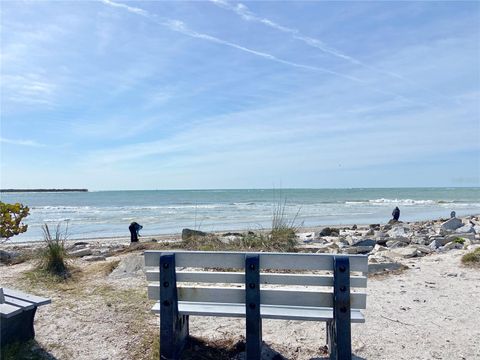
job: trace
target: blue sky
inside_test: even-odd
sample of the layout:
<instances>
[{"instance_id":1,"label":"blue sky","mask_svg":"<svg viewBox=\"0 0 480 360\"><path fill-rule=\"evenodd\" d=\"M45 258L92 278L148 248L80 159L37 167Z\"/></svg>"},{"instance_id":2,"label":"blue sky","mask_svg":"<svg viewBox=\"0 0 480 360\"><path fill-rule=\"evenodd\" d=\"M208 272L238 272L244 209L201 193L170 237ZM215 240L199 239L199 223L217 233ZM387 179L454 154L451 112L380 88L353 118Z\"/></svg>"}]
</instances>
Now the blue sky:
<instances>
[{"instance_id":1,"label":"blue sky","mask_svg":"<svg viewBox=\"0 0 480 360\"><path fill-rule=\"evenodd\" d=\"M248 2L204 1L200 2L106 1L1 1L1 184L2 188L79 187L93 189L132 189L329 187L464 186L480 186L480 2Z\"/></svg>"}]
</instances>

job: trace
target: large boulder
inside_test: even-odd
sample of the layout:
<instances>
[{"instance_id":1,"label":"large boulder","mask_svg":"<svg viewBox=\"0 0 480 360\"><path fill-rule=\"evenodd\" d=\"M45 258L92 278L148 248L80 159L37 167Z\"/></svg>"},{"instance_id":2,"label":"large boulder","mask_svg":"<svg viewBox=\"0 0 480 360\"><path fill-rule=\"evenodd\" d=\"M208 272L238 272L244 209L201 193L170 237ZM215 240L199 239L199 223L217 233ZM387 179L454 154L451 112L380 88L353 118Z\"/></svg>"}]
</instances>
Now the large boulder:
<instances>
[{"instance_id":1,"label":"large boulder","mask_svg":"<svg viewBox=\"0 0 480 360\"><path fill-rule=\"evenodd\" d=\"M402 257L405 258L410 258L418 256L419 251L416 248L412 247L408 246L410 247L396 248L390 251L394 254L392 255L397 255Z\"/></svg>"},{"instance_id":2,"label":"large boulder","mask_svg":"<svg viewBox=\"0 0 480 360\"><path fill-rule=\"evenodd\" d=\"M192 238L200 237L204 237L207 236L207 233L198 230L194 230L186 228L182 230L182 240L188 240Z\"/></svg>"},{"instance_id":3,"label":"large boulder","mask_svg":"<svg viewBox=\"0 0 480 360\"><path fill-rule=\"evenodd\" d=\"M405 242L397 240L390 240L386 242L386 247L394 249L392 248L406 247L408 244Z\"/></svg>"},{"instance_id":4,"label":"large boulder","mask_svg":"<svg viewBox=\"0 0 480 360\"><path fill-rule=\"evenodd\" d=\"M462 234L465 233L474 233L476 232L474 226L471 225L471 224L467 224L463 226L456 229L455 232L458 233Z\"/></svg>"},{"instance_id":5,"label":"large boulder","mask_svg":"<svg viewBox=\"0 0 480 360\"><path fill-rule=\"evenodd\" d=\"M448 220L441 224L441 229L453 231L463 226L463 223L461 219L455 217Z\"/></svg>"},{"instance_id":6,"label":"large boulder","mask_svg":"<svg viewBox=\"0 0 480 360\"><path fill-rule=\"evenodd\" d=\"M130 254L123 258L120 262L116 268L110 273L109 277L115 278L119 278L139 276L143 276L144 271L145 267L144 256L141 254Z\"/></svg>"},{"instance_id":7,"label":"large boulder","mask_svg":"<svg viewBox=\"0 0 480 360\"><path fill-rule=\"evenodd\" d=\"M366 239L356 242L353 246L359 247L357 246L364 246L373 247L378 243L375 240L371 239Z\"/></svg>"},{"instance_id":8,"label":"large boulder","mask_svg":"<svg viewBox=\"0 0 480 360\"><path fill-rule=\"evenodd\" d=\"M396 226L387 232L387 233L390 238L390 239L395 240L403 241L405 242L409 242L408 234L406 229L402 226Z\"/></svg>"},{"instance_id":9,"label":"large boulder","mask_svg":"<svg viewBox=\"0 0 480 360\"><path fill-rule=\"evenodd\" d=\"M12 262L15 258L20 256L20 253L18 252L12 251L14 252L9 252L2 250L0 250L0 263L2 263L7 264Z\"/></svg>"},{"instance_id":10,"label":"large boulder","mask_svg":"<svg viewBox=\"0 0 480 360\"><path fill-rule=\"evenodd\" d=\"M322 229L319 234L321 236L338 236L339 234L339 230L334 228L327 227L323 229Z\"/></svg>"}]
</instances>

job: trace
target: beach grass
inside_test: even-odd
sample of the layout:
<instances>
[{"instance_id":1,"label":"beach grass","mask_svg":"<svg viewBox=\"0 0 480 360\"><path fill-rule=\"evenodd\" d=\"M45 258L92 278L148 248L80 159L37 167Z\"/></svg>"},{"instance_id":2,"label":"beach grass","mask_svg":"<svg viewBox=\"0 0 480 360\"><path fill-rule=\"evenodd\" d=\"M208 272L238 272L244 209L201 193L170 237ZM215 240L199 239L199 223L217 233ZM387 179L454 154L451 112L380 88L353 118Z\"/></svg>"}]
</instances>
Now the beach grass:
<instances>
[{"instance_id":1,"label":"beach grass","mask_svg":"<svg viewBox=\"0 0 480 360\"><path fill-rule=\"evenodd\" d=\"M461 260L464 265L475 266L480 266L480 248L477 248L477 249L462 256L462 260Z\"/></svg>"},{"instance_id":2,"label":"beach grass","mask_svg":"<svg viewBox=\"0 0 480 360\"><path fill-rule=\"evenodd\" d=\"M68 236L68 224L66 225L65 230L62 231L62 227L60 223L57 225L54 233L51 232L48 224L44 224L42 228L44 236L45 247L40 252L39 265L39 269L43 270L56 276L63 278L67 278L70 276L66 260L68 256L65 246L65 242Z\"/></svg>"}]
</instances>

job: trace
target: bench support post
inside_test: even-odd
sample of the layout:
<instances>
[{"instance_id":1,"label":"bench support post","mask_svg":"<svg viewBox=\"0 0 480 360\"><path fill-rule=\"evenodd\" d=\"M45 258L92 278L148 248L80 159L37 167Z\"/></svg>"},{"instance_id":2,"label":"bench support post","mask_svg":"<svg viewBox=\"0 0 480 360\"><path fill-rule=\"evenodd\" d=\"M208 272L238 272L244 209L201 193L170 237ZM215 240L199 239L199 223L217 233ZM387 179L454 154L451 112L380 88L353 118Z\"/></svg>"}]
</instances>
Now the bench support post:
<instances>
[{"instance_id":1,"label":"bench support post","mask_svg":"<svg viewBox=\"0 0 480 360\"><path fill-rule=\"evenodd\" d=\"M333 320L327 322L327 341L331 360L351 360L351 319L350 296L350 273L349 258L345 256L335 256L333 261L334 263L334 297Z\"/></svg>"},{"instance_id":2,"label":"bench support post","mask_svg":"<svg viewBox=\"0 0 480 360\"><path fill-rule=\"evenodd\" d=\"M178 359L185 345L188 334L188 316L181 316L178 312L178 304L176 280L175 265L175 254L171 253L162 253L160 257L160 339L160 360L174 360Z\"/></svg>"},{"instance_id":3,"label":"bench support post","mask_svg":"<svg viewBox=\"0 0 480 360\"><path fill-rule=\"evenodd\" d=\"M260 279L259 258L259 254L245 254L245 292L246 296L245 300L246 312L246 360L261 360L262 338L262 322L260 314Z\"/></svg>"}]
</instances>

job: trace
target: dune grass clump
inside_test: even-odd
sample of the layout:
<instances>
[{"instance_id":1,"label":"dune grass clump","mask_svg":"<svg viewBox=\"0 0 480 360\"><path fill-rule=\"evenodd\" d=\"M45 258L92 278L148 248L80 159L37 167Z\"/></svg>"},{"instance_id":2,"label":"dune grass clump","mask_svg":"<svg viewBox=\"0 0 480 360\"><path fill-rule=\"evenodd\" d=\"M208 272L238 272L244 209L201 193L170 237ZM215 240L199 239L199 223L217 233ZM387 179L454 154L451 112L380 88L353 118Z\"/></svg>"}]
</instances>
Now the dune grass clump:
<instances>
[{"instance_id":1,"label":"dune grass clump","mask_svg":"<svg viewBox=\"0 0 480 360\"><path fill-rule=\"evenodd\" d=\"M480 266L480 248L477 248L477 249L464 255L463 254L462 260L461 260L463 264L473 266Z\"/></svg>"},{"instance_id":2,"label":"dune grass clump","mask_svg":"<svg viewBox=\"0 0 480 360\"><path fill-rule=\"evenodd\" d=\"M65 242L68 236L68 223L63 231L60 223L56 225L55 233L52 234L47 224L43 224L42 228L44 236L45 247L41 249L40 254L39 270L42 270L50 274L64 278L68 278L70 276L67 264L67 252L65 248Z\"/></svg>"},{"instance_id":3,"label":"dune grass clump","mask_svg":"<svg viewBox=\"0 0 480 360\"><path fill-rule=\"evenodd\" d=\"M269 238L269 250L284 251L288 252L295 251L296 245L297 247L296 233L301 225L297 223L300 210L299 208L295 215L290 218L286 212L286 206L287 202L286 199L282 202L277 202L274 206L272 220L272 226Z\"/></svg>"}]
</instances>

